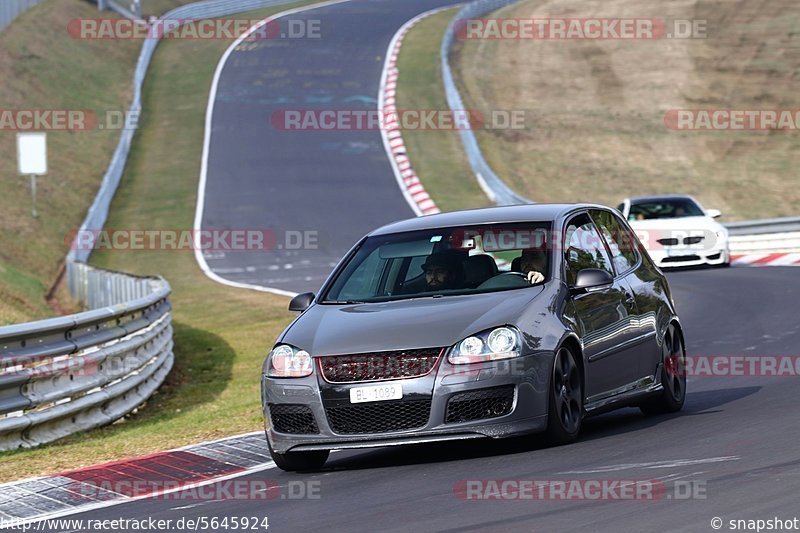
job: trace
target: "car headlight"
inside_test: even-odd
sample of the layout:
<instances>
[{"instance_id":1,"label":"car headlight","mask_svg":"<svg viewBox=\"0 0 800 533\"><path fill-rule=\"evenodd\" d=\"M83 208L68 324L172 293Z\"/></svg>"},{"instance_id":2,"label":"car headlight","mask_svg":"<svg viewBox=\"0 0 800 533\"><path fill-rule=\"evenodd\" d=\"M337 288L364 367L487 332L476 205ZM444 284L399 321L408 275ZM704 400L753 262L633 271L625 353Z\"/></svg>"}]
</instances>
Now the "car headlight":
<instances>
[{"instance_id":1,"label":"car headlight","mask_svg":"<svg viewBox=\"0 0 800 533\"><path fill-rule=\"evenodd\" d=\"M267 376L272 377L303 377L308 376L313 372L312 359L310 355L307 351L298 349L292 346L284 344L279 344L269 354L267 360Z\"/></svg>"},{"instance_id":2,"label":"car headlight","mask_svg":"<svg viewBox=\"0 0 800 533\"><path fill-rule=\"evenodd\" d=\"M499 360L512 358L520 356L520 335L515 328L503 326L470 336L457 343L451 350L447 360L452 364L465 364Z\"/></svg>"}]
</instances>

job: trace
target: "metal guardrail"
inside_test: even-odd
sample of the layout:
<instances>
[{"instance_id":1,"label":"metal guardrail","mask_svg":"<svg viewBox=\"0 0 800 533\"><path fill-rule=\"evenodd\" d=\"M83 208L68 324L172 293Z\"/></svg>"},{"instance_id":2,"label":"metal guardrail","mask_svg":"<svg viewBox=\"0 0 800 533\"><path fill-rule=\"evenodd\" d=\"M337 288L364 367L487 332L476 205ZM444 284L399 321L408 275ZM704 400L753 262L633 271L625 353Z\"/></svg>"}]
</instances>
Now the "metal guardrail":
<instances>
[{"instance_id":1,"label":"metal guardrail","mask_svg":"<svg viewBox=\"0 0 800 533\"><path fill-rule=\"evenodd\" d=\"M729 231L729 239L731 252L737 254L774 253L800 253L800 217L781 218L735 222L724 224Z\"/></svg>"},{"instance_id":2,"label":"metal guardrail","mask_svg":"<svg viewBox=\"0 0 800 533\"><path fill-rule=\"evenodd\" d=\"M470 18L482 16L490 12L518 1L519 0L478 0L468 4L459 11L450 23L443 38L440 51L442 72L445 91L449 107L454 111L463 110L465 107L455 82L449 62L449 56L456 38L456 32L459 21ZM497 205L510 205L532 203L532 201L514 192L493 170L483 156L474 133L471 129L460 129L459 133L470 164L481 187Z\"/></svg>"},{"instance_id":3,"label":"metal guardrail","mask_svg":"<svg viewBox=\"0 0 800 533\"><path fill-rule=\"evenodd\" d=\"M800 232L800 217L787 217L785 218L780 218L757 220L735 222L724 224L731 236L755 235L784 233L793 232Z\"/></svg>"},{"instance_id":4,"label":"metal guardrail","mask_svg":"<svg viewBox=\"0 0 800 533\"><path fill-rule=\"evenodd\" d=\"M163 382L173 365L173 346L168 282L161 278L143 278L96 268L86 265L92 247L74 242L66 259L66 277L71 294L92 311L36 322L0 327L0 451L37 446L76 432L87 430L113 422L142 404ZM125 127L94 200L77 235L92 235L104 227L112 200L124 171L135 129ZM294 0L206 0L172 10L163 17L185 22L289 3ZM143 83L158 40L144 40L134 75L133 97L128 116L140 116Z\"/></svg>"},{"instance_id":5,"label":"metal guardrail","mask_svg":"<svg viewBox=\"0 0 800 533\"><path fill-rule=\"evenodd\" d=\"M120 418L144 402L163 381L173 365L169 283L159 278L143 278L97 269L84 264L73 264L68 273L69 281L94 304L98 294L117 303L77 314L24 324L0 327L0 447L2 451L35 446L52 441L72 433L98 427Z\"/></svg>"},{"instance_id":6,"label":"metal guardrail","mask_svg":"<svg viewBox=\"0 0 800 533\"><path fill-rule=\"evenodd\" d=\"M729 238L731 252L737 254L770 253L800 253L800 232L789 232L785 233L756 234L750 235L734 235Z\"/></svg>"},{"instance_id":7,"label":"metal guardrail","mask_svg":"<svg viewBox=\"0 0 800 533\"><path fill-rule=\"evenodd\" d=\"M130 18L142 18L142 9L140 1L129 1L127 5L115 0L98 0L98 6L100 10L103 10L109 8L115 11L125 17Z\"/></svg>"},{"instance_id":8,"label":"metal guardrail","mask_svg":"<svg viewBox=\"0 0 800 533\"><path fill-rule=\"evenodd\" d=\"M0 0L0 32L6 27L18 16L35 5L41 3L46 0Z\"/></svg>"}]
</instances>

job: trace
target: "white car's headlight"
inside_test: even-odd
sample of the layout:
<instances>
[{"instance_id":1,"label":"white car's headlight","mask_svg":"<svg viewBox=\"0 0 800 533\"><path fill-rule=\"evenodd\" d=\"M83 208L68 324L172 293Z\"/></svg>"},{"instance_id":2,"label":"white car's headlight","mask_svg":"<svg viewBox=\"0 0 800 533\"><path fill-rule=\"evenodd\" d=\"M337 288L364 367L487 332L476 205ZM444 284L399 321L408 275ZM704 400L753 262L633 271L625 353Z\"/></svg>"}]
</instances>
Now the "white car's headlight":
<instances>
[{"instance_id":1,"label":"white car's headlight","mask_svg":"<svg viewBox=\"0 0 800 533\"><path fill-rule=\"evenodd\" d=\"M286 344L280 344L275 347L268 356L267 367L267 376L272 377L303 377L308 376L313 372L312 359L309 353Z\"/></svg>"},{"instance_id":2,"label":"white car's headlight","mask_svg":"<svg viewBox=\"0 0 800 533\"><path fill-rule=\"evenodd\" d=\"M451 349L448 359L451 364L465 364L499 360L512 358L520 356L520 335L514 327L503 326L470 336L459 342Z\"/></svg>"}]
</instances>

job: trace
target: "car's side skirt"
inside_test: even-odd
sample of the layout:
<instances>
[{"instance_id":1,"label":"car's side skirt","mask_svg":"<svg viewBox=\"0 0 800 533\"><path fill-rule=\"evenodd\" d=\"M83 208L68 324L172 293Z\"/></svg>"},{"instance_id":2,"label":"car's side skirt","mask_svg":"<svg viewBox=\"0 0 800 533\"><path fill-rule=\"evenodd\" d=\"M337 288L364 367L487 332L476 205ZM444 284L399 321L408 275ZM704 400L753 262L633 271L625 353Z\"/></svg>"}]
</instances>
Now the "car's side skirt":
<instances>
[{"instance_id":1,"label":"car's side skirt","mask_svg":"<svg viewBox=\"0 0 800 533\"><path fill-rule=\"evenodd\" d=\"M636 381L613 390L588 398L585 409L588 414L598 414L601 412L633 403L642 397L661 391L663 387L660 381L656 381L653 376L647 376Z\"/></svg>"}]
</instances>

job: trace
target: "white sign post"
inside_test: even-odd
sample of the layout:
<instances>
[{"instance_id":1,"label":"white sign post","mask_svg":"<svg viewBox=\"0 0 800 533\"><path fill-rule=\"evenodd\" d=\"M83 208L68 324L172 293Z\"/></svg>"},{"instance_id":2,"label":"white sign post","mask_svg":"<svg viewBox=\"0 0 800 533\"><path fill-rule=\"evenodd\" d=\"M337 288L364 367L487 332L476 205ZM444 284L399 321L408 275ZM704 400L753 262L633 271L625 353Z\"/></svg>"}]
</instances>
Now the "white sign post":
<instances>
[{"instance_id":1,"label":"white sign post","mask_svg":"<svg viewBox=\"0 0 800 533\"><path fill-rule=\"evenodd\" d=\"M20 175L26 175L30 176L31 189L32 195L32 216L35 218L39 216L36 207L36 177L46 175L48 171L47 156L47 133L17 133L17 140L18 170Z\"/></svg>"}]
</instances>

